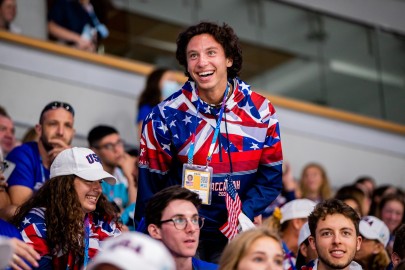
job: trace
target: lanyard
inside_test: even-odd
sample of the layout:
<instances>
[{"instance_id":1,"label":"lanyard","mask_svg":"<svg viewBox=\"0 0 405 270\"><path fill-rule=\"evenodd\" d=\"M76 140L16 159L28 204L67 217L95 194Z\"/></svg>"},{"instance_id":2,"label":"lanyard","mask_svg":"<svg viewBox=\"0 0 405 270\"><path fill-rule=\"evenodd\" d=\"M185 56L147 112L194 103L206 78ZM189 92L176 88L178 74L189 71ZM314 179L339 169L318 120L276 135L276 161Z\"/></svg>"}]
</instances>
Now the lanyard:
<instances>
[{"instance_id":1,"label":"lanyard","mask_svg":"<svg viewBox=\"0 0 405 270\"><path fill-rule=\"evenodd\" d=\"M224 94L220 112L217 121L214 133L207 157L207 167L209 162L211 162L214 149L220 128L220 125L222 118L229 89L229 83L227 83L227 86ZM197 117L198 115L200 104L200 99L198 95L198 88L197 90L197 95L198 99L197 110L195 116L196 120L194 132L192 135L191 145L188 154L188 164L192 164L193 163L193 159L195 144L195 135L197 127L198 121Z\"/></svg>"},{"instance_id":2,"label":"lanyard","mask_svg":"<svg viewBox=\"0 0 405 270\"><path fill-rule=\"evenodd\" d=\"M86 270L89 258L88 259L89 253L89 243L90 231L89 218L88 214L86 214L85 219L84 225L85 227L85 232L84 243L85 247L84 252L84 258L83 269Z\"/></svg>"}]
</instances>

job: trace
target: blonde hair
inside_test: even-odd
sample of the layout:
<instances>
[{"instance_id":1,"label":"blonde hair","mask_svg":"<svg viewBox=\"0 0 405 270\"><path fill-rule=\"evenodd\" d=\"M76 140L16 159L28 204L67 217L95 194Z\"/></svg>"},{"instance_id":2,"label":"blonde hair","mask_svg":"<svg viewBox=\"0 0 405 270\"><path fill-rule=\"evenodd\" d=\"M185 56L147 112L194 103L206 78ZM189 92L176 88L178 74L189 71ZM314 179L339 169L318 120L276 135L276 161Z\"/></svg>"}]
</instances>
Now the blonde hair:
<instances>
[{"instance_id":1,"label":"blonde hair","mask_svg":"<svg viewBox=\"0 0 405 270\"><path fill-rule=\"evenodd\" d=\"M239 235L227 245L222 254L219 262L219 266L218 270L232 270L236 269L240 261L247 251L257 239L264 237L268 237L273 239L279 243L281 251L282 249L282 245L280 239L276 233L269 229L264 227L258 227L260 228L249 230L244 232Z\"/></svg>"},{"instance_id":2,"label":"blonde hair","mask_svg":"<svg viewBox=\"0 0 405 270\"><path fill-rule=\"evenodd\" d=\"M322 200L330 199L332 196L332 190L330 186L330 182L325 169L319 164L315 163L310 163L306 165L302 171L299 187L302 194L301 198L307 198L308 194L308 190L306 185L305 185L303 180L306 172L309 168L317 168L321 173L322 182L320 188L318 192Z\"/></svg>"}]
</instances>

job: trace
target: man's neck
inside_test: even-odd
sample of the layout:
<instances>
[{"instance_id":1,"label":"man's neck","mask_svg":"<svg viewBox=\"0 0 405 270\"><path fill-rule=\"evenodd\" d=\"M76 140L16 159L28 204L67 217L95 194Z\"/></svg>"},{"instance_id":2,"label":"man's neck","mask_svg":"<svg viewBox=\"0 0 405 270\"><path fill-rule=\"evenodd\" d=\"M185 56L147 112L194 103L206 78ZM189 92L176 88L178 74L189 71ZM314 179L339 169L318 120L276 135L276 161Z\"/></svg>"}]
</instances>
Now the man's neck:
<instances>
[{"instance_id":1,"label":"man's neck","mask_svg":"<svg viewBox=\"0 0 405 270\"><path fill-rule=\"evenodd\" d=\"M199 89L199 97L205 102L212 105L221 105L223 100L223 99L226 89L227 86L225 85L223 89L215 90L208 90L200 91ZM229 97L232 92L232 86L233 85L229 84L228 94L226 98L226 99L229 98Z\"/></svg>"},{"instance_id":2,"label":"man's neck","mask_svg":"<svg viewBox=\"0 0 405 270\"><path fill-rule=\"evenodd\" d=\"M41 141L42 140L39 140L38 145L39 151L42 161L43 166L48 169L50 168L52 161L53 160L50 160L48 153L45 148Z\"/></svg>"},{"instance_id":3,"label":"man's neck","mask_svg":"<svg viewBox=\"0 0 405 270\"><path fill-rule=\"evenodd\" d=\"M176 270L192 270L192 257L176 257L178 258L174 258L176 266Z\"/></svg>"}]
</instances>

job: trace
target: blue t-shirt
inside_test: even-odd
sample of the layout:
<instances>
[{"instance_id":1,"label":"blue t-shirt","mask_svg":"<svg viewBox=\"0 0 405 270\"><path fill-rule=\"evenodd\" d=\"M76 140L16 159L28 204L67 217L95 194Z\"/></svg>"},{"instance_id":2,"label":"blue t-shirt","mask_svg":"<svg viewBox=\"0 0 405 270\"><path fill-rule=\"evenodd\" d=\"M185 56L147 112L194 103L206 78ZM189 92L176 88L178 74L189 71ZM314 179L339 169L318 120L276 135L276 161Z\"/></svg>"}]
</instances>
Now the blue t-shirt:
<instances>
[{"instance_id":1,"label":"blue t-shirt","mask_svg":"<svg viewBox=\"0 0 405 270\"><path fill-rule=\"evenodd\" d=\"M195 270L214 270L218 269L218 265L213 263L211 263L197 259L193 257L192 260L192 269Z\"/></svg>"},{"instance_id":2,"label":"blue t-shirt","mask_svg":"<svg viewBox=\"0 0 405 270\"><path fill-rule=\"evenodd\" d=\"M143 121L152 110L153 108L153 106L146 104L140 107L138 111L137 121L136 123L138 124Z\"/></svg>"},{"instance_id":3,"label":"blue t-shirt","mask_svg":"<svg viewBox=\"0 0 405 270\"><path fill-rule=\"evenodd\" d=\"M17 238L21 240L22 240L22 237L20 233L17 228L13 225L2 219L0 219L0 236L5 236L11 238Z\"/></svg>"},{"instance_id":4,"label":"blue t-shirt","mask_svg":"<svg viewBox=\"0 0 405 270\"><path fill-rule=\"evenodd\" d=\"M8 160L16 164L16 166L9 178L8 183L9 187L17 185L25 186L31 189L35 192L42 186L45 181L49 179L50 171L43 166L41 157L39 151L37 142L29 142L15 148L8 154L7 159Z\"/></svg>"}]
</instances>

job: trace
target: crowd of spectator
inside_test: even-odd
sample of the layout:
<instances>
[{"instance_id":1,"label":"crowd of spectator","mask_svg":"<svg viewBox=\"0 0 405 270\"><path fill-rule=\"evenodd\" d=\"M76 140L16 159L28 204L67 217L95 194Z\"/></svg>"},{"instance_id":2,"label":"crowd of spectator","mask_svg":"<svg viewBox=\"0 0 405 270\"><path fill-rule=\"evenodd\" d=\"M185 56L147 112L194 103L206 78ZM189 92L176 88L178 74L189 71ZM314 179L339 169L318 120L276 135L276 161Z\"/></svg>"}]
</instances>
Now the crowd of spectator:
<instances>
[{"instance_id":1,"label":"crowd of spectator","mask_svg":"<svg viewBox=\"0 0 405 270\"><path fill-rule=\"evenodd\" d=\"M91 128L88 134L88 147L73 147L75 111L72 105L62 101L51 101L40 111L38 124L33 128L33 136L19 144L15 138L13 121L4 108L0 108L0 234L9 238L0 238L0 245L8 246L0 259L13 269L130 269L137 266L141 269L318 269L367 270L402 269L405 257L405 194L400 188L388 185L379 186L371 176L353 179L352 183L333 190L326 169L320 163L309 163L303 169L299 179L294 179L293 168L282 157L279 125L273 105L265 98L251 91L249 86L238 77L242 62L238 38L229 26L203 22L189 27L178 36L176 57L190 79L174 93L168 84L172 81L165 69L158 69L148 78L158 94L149 104L150 95L144 94L139 106L141 115L137 120L140 128L140 155L125 151L125 145L116 127L101 124ZM66 14L51 11L49 29L53 35L86 50L94 51L100 38L106 37L108 31L98 19L90 1L56 1L54 9L63 3ZM81 31L67 32L69 25L61 26L70 13L84 8L81 16L87 18L81 27L94 27L85 45ZM142 231L149 237L132 231Z\"/></svg>"}]
</instances>

